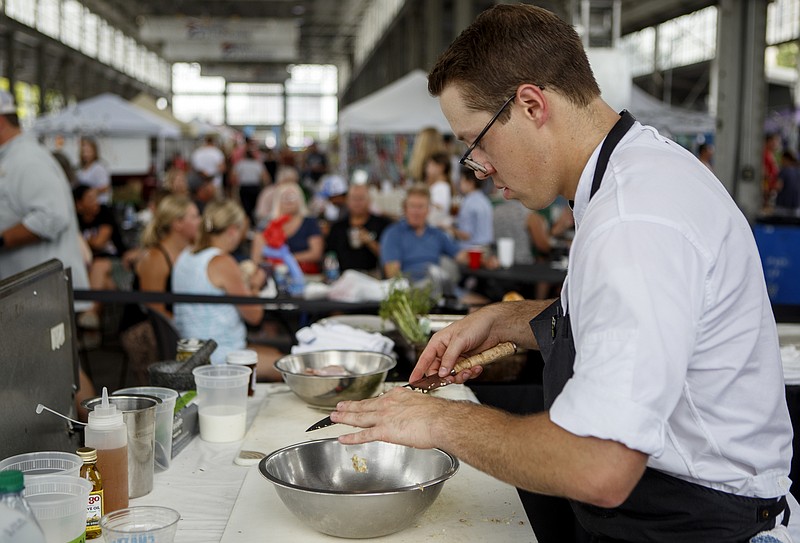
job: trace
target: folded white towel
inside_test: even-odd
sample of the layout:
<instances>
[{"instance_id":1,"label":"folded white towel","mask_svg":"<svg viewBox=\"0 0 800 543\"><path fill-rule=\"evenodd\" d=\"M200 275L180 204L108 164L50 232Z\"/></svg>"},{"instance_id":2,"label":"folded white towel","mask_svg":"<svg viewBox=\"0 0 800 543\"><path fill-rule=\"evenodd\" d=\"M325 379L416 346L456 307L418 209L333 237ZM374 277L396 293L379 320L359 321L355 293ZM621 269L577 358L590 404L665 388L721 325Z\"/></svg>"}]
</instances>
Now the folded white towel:
<instances>
[{"instance_id":1,"label":"folded white towel","mask_svg":"<svg viewBox=\"0 0 800 543\"><path fill-rule=\"evenodd\" d=\"M800 351L796 345L792 344L781 347L780 349L783 366L785 384L790 385L796 385L800 384Z\"/></svg>"},{"instance_id":2,"label":"folded white towel","mask_svg":"<svg viewBox=\"0 0 800 543\"><path fill-rule=\"evenodd\" d=\"M330 323L322 324L316 323L297 331L296 338L299 344L292 347L292 354L326 350L346 350L379 352L390 355L394 347L394 342L389 338L378 333L373 333L358 329L345 324L337 323Z\"/></svg>"}]
</instances>

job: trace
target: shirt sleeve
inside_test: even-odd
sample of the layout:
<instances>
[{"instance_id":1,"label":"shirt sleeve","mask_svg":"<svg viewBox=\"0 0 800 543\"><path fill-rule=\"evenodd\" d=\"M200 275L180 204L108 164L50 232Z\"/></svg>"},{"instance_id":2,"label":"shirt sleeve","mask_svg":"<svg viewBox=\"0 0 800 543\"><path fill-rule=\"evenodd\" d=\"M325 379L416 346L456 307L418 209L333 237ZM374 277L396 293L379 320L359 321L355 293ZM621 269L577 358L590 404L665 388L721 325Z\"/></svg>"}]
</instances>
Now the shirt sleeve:
<instances>
[{"instance_id":1,"label":"shirt sleeve","mask_svg":"<svg viewBox=\"0 0 800 543\"><path fill-rule=\"evenodd\" d=\"M71 195L65 198L66 190L54 190L53 183L64 183L66 187L67 182L62 172L57 171L58 165L53 162L28 160L21 169L22 182L18 185L20 189L20 201L25 202L26 208L21 222L30 231L43 239L52 240L68 227L72 215L76 214Z\"/></svg>"},{"instance_id":2,"label":"shirt sleeve","mask_svg":"<svg viewBox=\"0 0 800 543\"><path fill-rule=\"evenodd\" d=\"M381 250L380 253L380 262L383 266L388 262L397 262L401 261L400 247L399 242L399 234L398 229L390 226L385 229L380 239Z\"/></svg>"},{"instance_id":3,"label":"shirt sleeve","mask_svg":"<svg viewBox=\"0 0 800 543\"><path fill-rule=\"evenodd\" d=\"M554 423L575 434L616 441L650 455L658 455L664 450L667 422L682 394L704 298L704 289L707 267L697 248L678 230L666 225L642 221L621 221L613 225L595 229L597 233L573 247L570 279L567 296L576 351L574 374L552 406L550 416Z\"/></svg>"},{"instance_id":4,"label":"shirt sleeve","mask_svg":"<svg viewBox=\"0 0 800 543\"><path fill-rule=\"evenodd\" d=\"M436 230L439 237L442 245L442 252L447 255L451 257L455 258L458 253L460 249L459 245L454 239L450 237L442 230L437 228Z\"/></svg>"}]
</instances>

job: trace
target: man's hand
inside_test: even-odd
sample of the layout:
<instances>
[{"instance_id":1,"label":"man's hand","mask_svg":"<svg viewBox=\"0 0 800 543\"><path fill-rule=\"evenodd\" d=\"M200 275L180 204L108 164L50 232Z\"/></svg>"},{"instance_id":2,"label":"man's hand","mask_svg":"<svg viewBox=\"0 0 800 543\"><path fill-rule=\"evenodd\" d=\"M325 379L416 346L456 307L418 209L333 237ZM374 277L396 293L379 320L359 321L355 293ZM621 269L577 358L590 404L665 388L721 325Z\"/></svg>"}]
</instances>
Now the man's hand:
<instances>
[{"instance_id":1,"label":"man's hand","mask_svg":"<svg viewBox=\"0 0 800 543\"><path fill-rule=\"evenodd\" d=\"M434 418L442 420L444 410L449 408L449 402L438 398L402 387L397 387L376 398L359 401L344 401L339 403L335 411L331 413L331 421L364 428L359 432L340 436L339 441L344 444L357 444L375 441L384 441L423 449L441 446L436 440Z\"/></svg>"},{"instance_id":2,"label":"man's hand","mask_svg":"<svg viewBox=\"0 0 800 543\"><path fill-rule=\"evenodd\" d=\"M436 372L441 377L447 376L460 358L481 352L505 341L511 341L521 348L536 348L537 345L529 326L529 321L550 304L553 300L539 300L535 301L503 302L487 306L455 322L433 335L420 357L409 379L412 382ZM454 378L454 382L461 383L480 374L482 368L477 367L462 371Z\"/></svg>"}]
</instances>

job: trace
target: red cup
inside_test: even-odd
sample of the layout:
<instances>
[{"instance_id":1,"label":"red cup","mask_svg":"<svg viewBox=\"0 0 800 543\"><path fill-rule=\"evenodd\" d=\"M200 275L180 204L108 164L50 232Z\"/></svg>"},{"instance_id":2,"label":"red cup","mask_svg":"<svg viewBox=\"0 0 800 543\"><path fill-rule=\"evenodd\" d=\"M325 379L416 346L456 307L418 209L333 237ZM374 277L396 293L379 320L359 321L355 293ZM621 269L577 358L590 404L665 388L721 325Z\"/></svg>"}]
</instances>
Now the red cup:
<instances>
[{"instance_id":1,"label":"red cup","mask_svg":"<svg viewBox=\"0 0 800 543\"><path fill-rule=\"evenodd\" d=\"M483 250L480 248L473 248L469 249L468 248L469 266L470 269L479 269L481 266L481 262Z\"/></svg>"}]
</instances>

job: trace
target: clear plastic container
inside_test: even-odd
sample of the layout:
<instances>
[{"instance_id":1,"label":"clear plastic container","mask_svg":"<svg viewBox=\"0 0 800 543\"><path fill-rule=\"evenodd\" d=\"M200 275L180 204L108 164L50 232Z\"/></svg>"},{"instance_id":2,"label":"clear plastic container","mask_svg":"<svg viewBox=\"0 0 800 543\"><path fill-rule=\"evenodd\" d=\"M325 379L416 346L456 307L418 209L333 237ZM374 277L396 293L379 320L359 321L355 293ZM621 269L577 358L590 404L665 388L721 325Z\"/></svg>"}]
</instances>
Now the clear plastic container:
<instances>
[{"instance_id":1,"label":"clear plastic container","mask_svg":"<svg viewBox=\"0 0 800 543\"><path fill-rule=\"evenodd\" d=\"M62 475L79 476L80 470L83 463L79 456L73 453L57 451L41 451L12 456L0 461L0 471L15 470L23 472L26 482L37 476L58 474Z\"/></svg>"},{"instance_id":2,"label":"clear plastic container","mask_svg":"<svg viewBox=\"0 0 800 543\"><path fill-rule=\"evenodd\" d=\"M83 537L86 530L86 521L88 497L92 487L91 483L79 477L62 475L45 475L27 480L24 495L44 533L48 543L58 543L71 542Z\"/></svg>"},{"instance_id":3,"label":"clear plastic container","mask_svg":"<svg viewBox=\"0 0 800 543\"><path fill-rule=\"evenodd\" d=\"M100 524L106 543L129 543L143 541L150 543L172 543L177 530L177 524L180 518L180 513L174 509L158 506L136 506L107 514L101 519Z\"/></svg>"},{"instance_id":4,"label":"clear plastic container","mask_svg":"<svg viewBox=\"0 0 800 543\"><path fill-rule=\"evenodd\" d=\"M245 366L223 365L206 365L194 369L193 373L197 387L198 413L201 439L211 442L230 442L243 439L246 428L247 406L247 393L251 370Z\"/></svg>"},{"instance_id":5,"label":"clear plastic container","mask_svg":"<svg viewBox=\"0 0 800 543\"><path fill-rule=\"evenodd\" d=\"M172 437L175 405L178 397L178 392L170 388L150 386L122 388L112 394L131 394L152 396L161 399L161 403L156 406L155 437L155 466L162 470L169 469L172 455Z\"/></svg>"}]
</instances>

